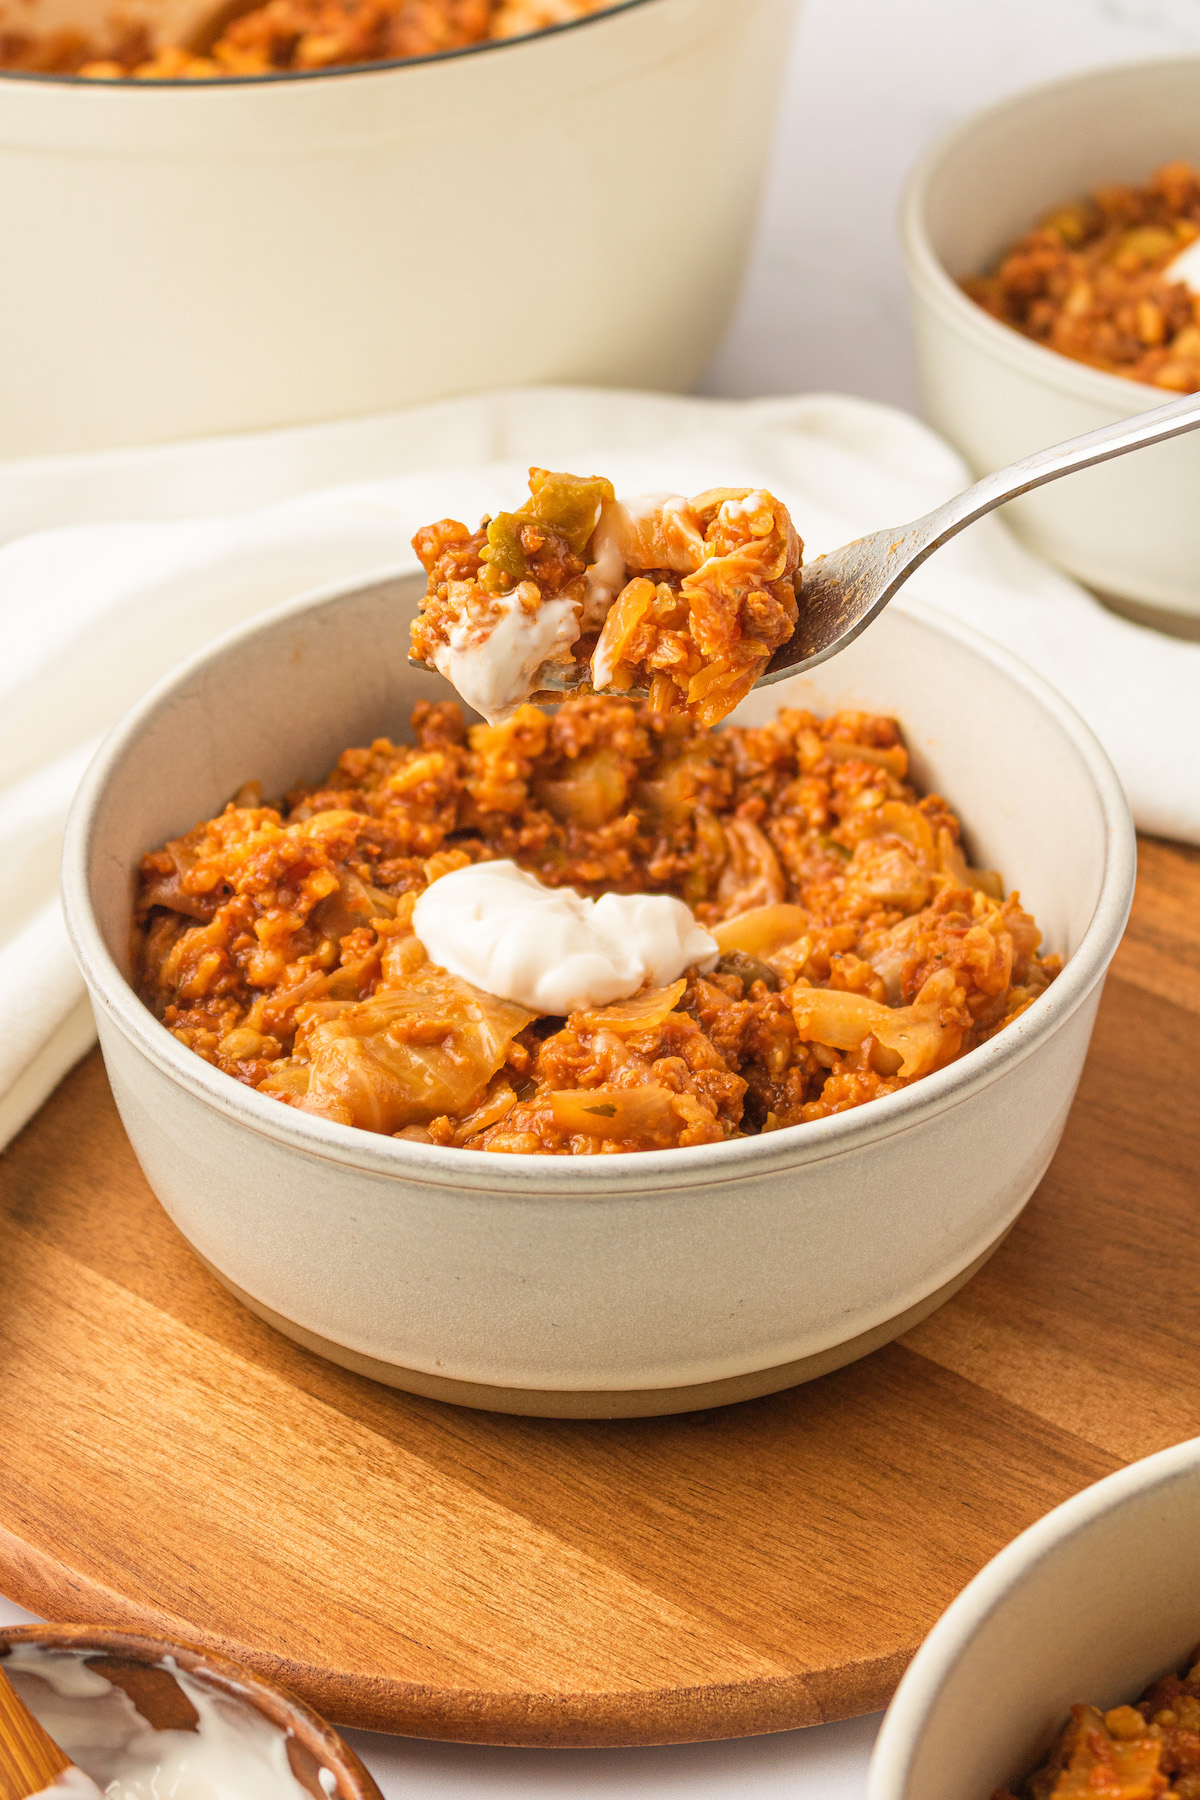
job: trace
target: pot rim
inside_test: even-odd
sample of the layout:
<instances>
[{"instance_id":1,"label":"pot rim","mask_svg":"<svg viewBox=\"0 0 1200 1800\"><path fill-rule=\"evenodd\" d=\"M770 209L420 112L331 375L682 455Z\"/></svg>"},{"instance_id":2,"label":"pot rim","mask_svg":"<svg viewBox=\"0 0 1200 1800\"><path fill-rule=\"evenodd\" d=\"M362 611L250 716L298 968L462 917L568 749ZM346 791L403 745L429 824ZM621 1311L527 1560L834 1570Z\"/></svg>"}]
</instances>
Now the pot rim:
<instances>
[{"instance_id":1,"label":"pot rim","mask_svg":"<svg viewBox=\"0 0 1200 1800\"><path fill-rule=\"evenodd\" d=\"M1153 70L1178 72L1181 65L1192 65L1200 87L1200 50L1196 52L1105 66L1032 86L974 113L937 137L917 161L905 183L898 216L899 241L911 286L959 335L972 339L979 349L1027 378L1117 417L1132 416L1171 397L1168 390L1096 369L1036 342L992 316L964 293L933 247L927 225L928 192L938 175L976 133L1049 97L1075 89L1119 83Z\"/></svg>"},{"instance_id":2,"label":"pot rim","mask_svg":"<svg viewBox=\"0 0 1200 1800\"><path fill-rule=\"evenodd\" d=\"M301 70L275 70L258 74L206 76L200 79L183 77L126 78L102 81L67 72L0 69L0 81L10 80L55 86L82 87L90 91L127 92L172 89L201 92L215 88L246 87L370 75L435 64L449 63L495 50L510 49L543 39L554 38L620 13L628 12L662 0L609 0L605 7L597 12L510 37L484 40L448 50L406 57Z\"/></svg>"},{"instance_id":3,"label":"pot rim","mask_svg":"<svg viewBox=\"0 0 1200 1800\"><path fill-rule=\"evenodd\" d=\"M151 1667L160 1666L168 1656L185 1672L252 1707L287 1736L294 1736L338 1782L337 1800L384 1800L374 1780L353 1749L327 1720L281 1685L217 1650L212 1650L195 1641L105 1625L50 1622L0 1628L0 1671L4 1666L7 1651L26 1644L124 1659Z\"/></svg>"},{"instance_id":4,"label":"pot rim","mask_svg":"<svg viewBox=\"0 0 1200 1800\"><path fill-rule=\"evenodd\" d=\"M877 1739L868 1775L867 1800L901 1800L920 1738L944 1684L979 1629L1022 1583L1067 1543L1090 1529L1097 1519L1118 1510L1149 1492L1183 1480L1194 1480L1200 1470L1200 1437L1195 1437L1131 1463L1083 1489L1027 1528L992 1558L951 1603L924 1640L898 1686Z\"/></svg>"},{"instance_id":5,"label":"pot rim","mask_svg":"<svg viewBox=\"0 0 1200 1800\"><path fill-rule=\"evenodd\" d=\"M140 1000L108 951L93 911L88 874L97 808L126 755L158 713L171 705L178 690L263 630L316 612L412 571L392 566L299 595L222 634L162 677L105 737L80 783L67 820L62 851L62 902L68 933L94 1005L159 1072L242 1127L324 1161L417 1184L530 1199L568 1194L583 1199L739 1181L756 1174L815 1163L917 1127L924 1119L965 1102L1035 1051L1073 1015L1103 978L1130 913L1136 864L1136 841L1125 795L1107 754L1076 710L1032 669L973 629L915 601L900 609L928 629L950 636L1023 686L1053 716L1087 766L1106 831L1103 873L1092 918L1058 978L1004 1032L911 1087L830 1118L718 1144L572 1159L534 1155L474 1156L457 1148L413 1143L304 1114L237 1082L180 1044Z\"/></svg>"}]
</instances>

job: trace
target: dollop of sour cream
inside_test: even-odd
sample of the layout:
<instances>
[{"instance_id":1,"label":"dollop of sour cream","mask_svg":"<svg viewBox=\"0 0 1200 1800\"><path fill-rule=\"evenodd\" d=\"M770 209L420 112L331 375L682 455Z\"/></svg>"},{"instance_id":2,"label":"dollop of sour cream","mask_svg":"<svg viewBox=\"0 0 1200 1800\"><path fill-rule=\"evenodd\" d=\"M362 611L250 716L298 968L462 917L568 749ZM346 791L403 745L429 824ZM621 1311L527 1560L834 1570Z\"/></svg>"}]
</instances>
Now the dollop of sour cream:
<instances>
[{"instance_id":1,"label":"dollop of sour cream","mask_svg":"<svg viewBox=\"0 0 1200 1800\"><path fill-rule=\"evenodd\" d=\"M605 895L595 901L567 888L549 888L507 859L465 867L441 877L416 901L412 928L432 961L476 987L542 1014L557 1016L627 998L647 984L656 988L673 982L691 964L711 969L719 954L716 940L699 925L683 901L664 895Z\"/></svg>"}]
</instances>

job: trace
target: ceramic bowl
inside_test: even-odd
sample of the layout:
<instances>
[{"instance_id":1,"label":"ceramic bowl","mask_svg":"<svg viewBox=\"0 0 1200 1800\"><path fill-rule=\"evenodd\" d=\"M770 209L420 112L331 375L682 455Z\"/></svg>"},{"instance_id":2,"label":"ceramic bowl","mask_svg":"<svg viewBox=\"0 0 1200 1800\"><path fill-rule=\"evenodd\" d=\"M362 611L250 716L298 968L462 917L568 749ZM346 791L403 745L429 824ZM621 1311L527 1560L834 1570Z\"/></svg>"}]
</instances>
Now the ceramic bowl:
<instances>
[{"instance_id":1,"label":"ceramic bowl","mask_svg":"<svg viewBox=\"0 0 1200 1800\"><path fill-rule=\"evenodd\" d=\"M111 82L0 73L0 243L17 246L0 283L0 458L146 443L376 412L477 389L559 381L685 390L694 384L716 348L736 294L752 230L795 0L623 0L612 10L537 34L430 58L345 70L202 82ZM39 0L0 0L24 20L36 19Z\"/></svg>"},{"instance_id":2,"label":"ceramic bowl","mask_svg":"<svg viewBox=\"0 0 1200 1800\"><path fill-rule=\"evenodd\" d=\"M132 874L141 853L210 814L251 775L270 793L324 773L343 746L403 732L412 703L450 690L406 661L407 631L424 577L400 577L290 604L221 640L157 687L111 735L82 784L65 836L64 893L69 929L91 992L108 1071L126 1129L151 1186L200 1257L259 1315L325 1356L400 1387L498 1410L603 1417L687 1410L779 1389L855 1358L917 1321L964 1282L1006 1233L1043 1174L1059 1138L1082 1065L1104 974L1128 915L1136 857L1129 812L1109 761L1072 709L1023 666L966 629L917 608L892 610L846 652L811 675L751 697L736 716L764 719L789 702L826 710L840 702L895 711L906 723L917 779L946 794L968 824L975 860L1006 872L1068 963L1062 976L1005 1033L909 1089L839 1117L742 1141L612 1157L491 1156L403 1142L307 1116L236 1083L184 1049L138 1000L126 980Z\"/></svg>"},{"instance_id":3,"label":"ceramic bowl","mask_svg":"<svg viewBox=\"0 0 1200 1800\"><path fill-rule=\"evenodd\" d=\"M314 1800L382 1800L379 1789L355 1753L329 1724L286 1691L228 1658L186 1643L96 1625L42 1624L0 1629L0 1670L11 1652L28 1645L74 1658L85 1652L88 1664L127 1692L137 1709L154 1729L187 1729L196 1715L176 1682L172 1669L181 1671L218 1696L226 1696L261 1714L284 1735L292 1774ZM14 1678L23 1699L37 1715L38 1679L20 1674Z\"/></svg>"},{"instance_id":4,"label":"ceramic bowl","mask_svg":"<svg viewBox=\"0 0 1200 1800\"><path fill-rule=\"evenodd\" d=\"M1153 1680L1181 1666L1200 1638L1200 1438L1132 1464L1068 1500L1014 1540L975 1577L932 1629L896 1691L876 1745L868 1786L868 1800L989 1800L999 1785L1014 1785L1040 1763L1075 1702L1111 1706L1136 1699Z\"/></svg>"},{"instance_id":5,"label":"ceramic bowl","mask_svg":"<svg viewBox=\"0 0 1200 1800\"><path fill-rule=\"evenodd\" d=\"M1054 206L1110 181L1144 181L1161 163L1182 158L1200 164L1200 54L1093 71L1020 94L960 125L929 152L910 179L902 209L901 236L911 291L919 377L926 416L961 452L976 475L998 468L1033 450L1162 404L1173 396L1161 389L1107 374L1050 351L994 319L960 291L959 279L983 271ZM1055 482L1010 504L1005 516L1032 547L1102 594L1165 614L1200 620L1200 434L1191 434Z\"/></svg>"}]
</instances>

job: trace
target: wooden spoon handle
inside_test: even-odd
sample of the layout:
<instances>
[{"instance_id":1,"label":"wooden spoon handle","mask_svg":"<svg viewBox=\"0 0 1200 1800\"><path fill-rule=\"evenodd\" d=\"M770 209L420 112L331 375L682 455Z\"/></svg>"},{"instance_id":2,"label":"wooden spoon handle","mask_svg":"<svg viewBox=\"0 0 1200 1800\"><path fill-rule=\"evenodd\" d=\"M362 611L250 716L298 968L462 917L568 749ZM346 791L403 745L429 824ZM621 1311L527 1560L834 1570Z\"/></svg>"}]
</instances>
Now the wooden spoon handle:
<instances>
[{"instance_id":1,"label":"wooden spoon handle","mask_svg":"<svg viewBox=\"0 0 1200 1800\"><path fill-rule=\"evenodd\" d=\"M26 1800L53 1785L71 1764L71 1760L37 1721L18 1695L0 1665L0 1800Z\"/></svg>"}]
</instances>

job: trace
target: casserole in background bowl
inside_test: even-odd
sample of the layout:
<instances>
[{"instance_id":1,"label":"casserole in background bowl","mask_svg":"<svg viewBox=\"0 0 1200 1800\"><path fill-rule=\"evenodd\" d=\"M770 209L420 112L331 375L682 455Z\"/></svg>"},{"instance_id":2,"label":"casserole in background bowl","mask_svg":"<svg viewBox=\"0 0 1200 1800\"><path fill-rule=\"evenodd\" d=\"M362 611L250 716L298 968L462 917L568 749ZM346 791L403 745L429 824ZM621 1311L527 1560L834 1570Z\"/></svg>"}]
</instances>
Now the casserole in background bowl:
<instances>
[{"instance_id":1,"label":"casserole in background bowl","mask_svg":"<svg viewBox=\"0 0 1200 1800\"><path fill-rule=\"evenodd\" d=\"M1020 94L959 125L924 157L909 180L901 215L901 238L912 297L919 380L926 417L960 450L975 476L1008 464L1029 452L1164 403L1166 391L1107 373L1049 350L989 315L958 286L964 277L983 273L1048 212L1107 183L1144 181L1164 162L1200 161L1200 54L1092 71ZM1009 504L1004 514L1031 548L1151 624L1163 613L1191 631L1200 621L1200 439L1185 436L1051 484Z\"/></svg>"},{"instance_id":2,"label":"casserole in background bowl","mask_svg":"<svg viewBox=\"0 0 1200 1800\"><path fill-rule=\"evenodd\" d=\"M735 299L753 227L795 0L621 0L611 9L550 30L429 57L362 67L199 81L104 81L0 71L0 240L11 248L0 293L0 458L83 451L372 413L472 390L551 381L682 390L692 386L715 351Z\"/></svg>"},{"instance_id":3,"label":"casserole in background bowl","mask_svg":"<svg viewBox=\"0 0 1200 1800\"><path fill-rule=\"evenodd\" d=\"M1200 1438L1137 1461L1072 1497L1015 1539L971 1581L934 1627L901 1681L876 1743L867 1790L868 1800L989 1800L1005 1783L1013 1790L1040 1764L1075 1703L1109 1708L1136 1700L1155 1678L1181 1667L1200 1639Z\"/></svg>"},{"instance_id":4,"label":"casserole in background bowl","mask_svg":"<svg viewBox=\"0 0 1200 1800\"><path fill-rule=\"evenodd\" d=\"M967 823L973 856L1003 870L1068 963L1045 994L995 1038L908 1089L844 1114L756 1138L610 1157L492 1155L395 1140L295 1111L227 1077L180 1044L137 998L127 980L133 872L143 851L207 816L250 777L274 793L323 772L345 745L403 733L413 701L451 696L448 683L407 663L408 632L425 580L407 575L297 601L220 640L162 683L116 728L83 782L65 835L64 892L69 928L90 989L110 1077L125 1126L153 1189L200 1257L259 1315L323 1355L401 1388L496 1410L565 1416L627 1416L689 1410L775 1391L845 1363L895 1336L952 1294L999 1243L1042 1176L1060 1137L1086 1051L1102 981L1128 916L1135 862L1132 823L1112 766L1073 710L1020 664L962 627L916 608L892 609L848 651L819 670L744 701L734 720L765 721L781 704L890 710L906 724L916 780L941 790Z\"/></svg>"}]
</instances>

